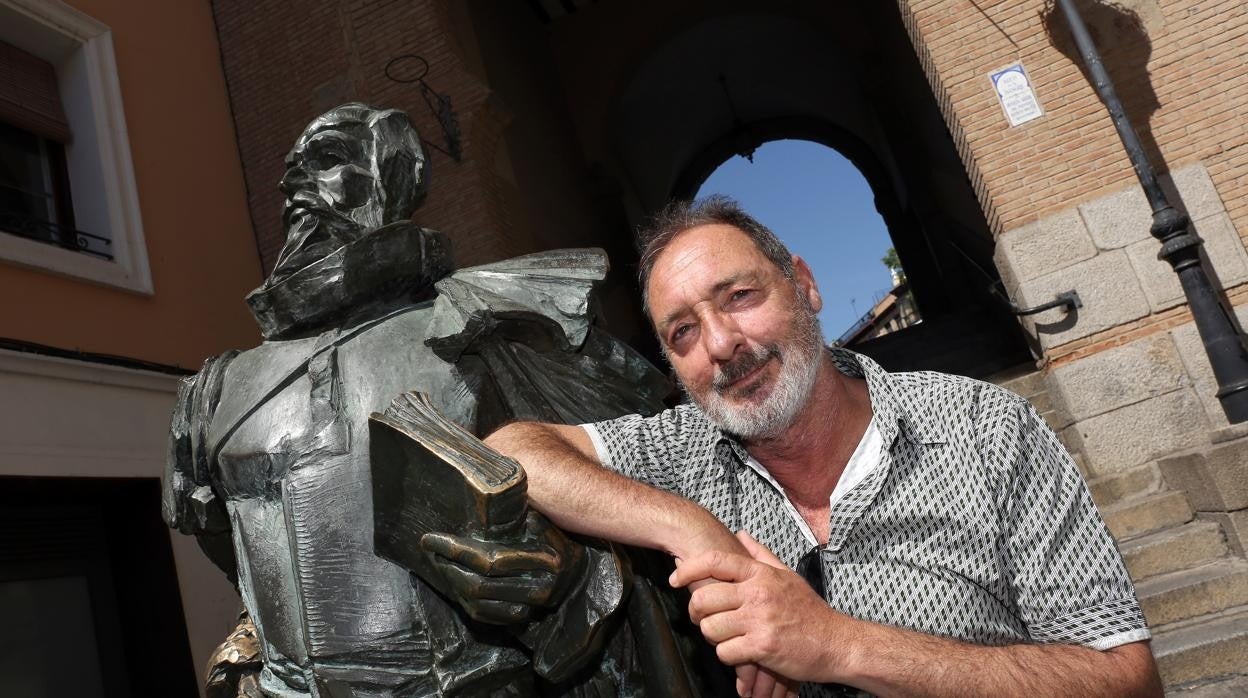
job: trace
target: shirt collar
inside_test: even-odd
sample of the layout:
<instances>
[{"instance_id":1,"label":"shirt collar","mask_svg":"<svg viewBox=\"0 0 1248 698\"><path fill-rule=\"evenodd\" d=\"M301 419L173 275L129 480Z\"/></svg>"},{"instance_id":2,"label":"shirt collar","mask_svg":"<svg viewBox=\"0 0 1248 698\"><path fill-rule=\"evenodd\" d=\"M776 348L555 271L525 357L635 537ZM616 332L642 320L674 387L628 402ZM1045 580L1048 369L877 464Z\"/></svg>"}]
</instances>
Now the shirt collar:
<instances>
[{"instance_id":1,"label":"shirt collar","mask_svg":"<svg viewBox=\"0 0 1248 698\"><path fill-rule=\"evenodd\" d=\"M899 376L887 372L873 360L865 356L843 348L828 348L835 367L844 375L866 379L874 417L887 449L899 435L914 443L929 444L948 443L947 425L923 414L932 410L923 408L924 401L918 386L899 385ZM743 464L749 456L742 443L735 437L713 426L718 433L717 444L726 444Z\"/></svg>"}]
</instances>

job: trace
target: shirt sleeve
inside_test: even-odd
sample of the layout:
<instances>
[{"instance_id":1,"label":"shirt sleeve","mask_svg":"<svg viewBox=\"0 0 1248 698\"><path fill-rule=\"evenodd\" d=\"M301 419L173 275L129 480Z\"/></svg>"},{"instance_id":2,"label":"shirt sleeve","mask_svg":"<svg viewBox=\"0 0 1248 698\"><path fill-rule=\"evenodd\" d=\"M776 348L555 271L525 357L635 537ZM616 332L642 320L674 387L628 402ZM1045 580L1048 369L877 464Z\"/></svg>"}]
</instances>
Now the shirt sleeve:
<instances>
[{"instance_id":1,"label":"shirt sleeve","mask_svg":"<svg viewBox=\"0 0 1248 698\"><path fill-rule=\"evenodd\" d=\"M1062 444L1029 404L1017 399L1017 437L1006 505L1007 563L1019 612L1035 642L1078 644L1101 650L1151 637L1132 584L1113 539L1093 503L1082 476Z\"/></svg>"},{"instance_id":2,"label":"shirt sleeve","mask_svg":"<svg viewBox=\"0 0 1248 698\"><path fill-rule=\"evenodd\" d=\"M595 423L581 425L593 443L603 466L625 476L687 497L683 484L687 478L678 469L689 466L691 442L704 440L698 432L705 431L703 424L688 414L685 405L648 417L631 415Z\"/></svg>"}]
</instances>

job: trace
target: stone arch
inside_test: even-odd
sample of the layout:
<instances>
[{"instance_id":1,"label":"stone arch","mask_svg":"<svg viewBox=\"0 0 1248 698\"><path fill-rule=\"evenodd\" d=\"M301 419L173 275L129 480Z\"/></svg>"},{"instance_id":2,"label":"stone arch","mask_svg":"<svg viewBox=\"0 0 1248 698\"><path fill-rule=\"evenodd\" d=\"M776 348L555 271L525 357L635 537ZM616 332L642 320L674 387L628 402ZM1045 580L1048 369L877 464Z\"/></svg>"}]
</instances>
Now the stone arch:
<instances>
[{"instance_id":1,"label":"stone arch","mask_svg":"<svg viewBox=\"0 0 1248 698\"><path fill-rule=\"evenodd\" d=\"M988 289L999 281L993 261L993 236L952 133L895 7L845 9L846 23L833 28L827 14L734 7L706 9L698 22L683 14L641 40L650 48L618 81L607 118L604 150L613 154L617 175L623 180L630 220L636 224L670 197L691 195L710 172L734 153L747 152L767 141L791 137L819 142L844 154L865 175L913 286L925 323L871 347L861 347L896 368L938 368L983 375L1030 359L1018 325ZM881 46L853 38L864 34Z\"/></svg>"}]
</instances>

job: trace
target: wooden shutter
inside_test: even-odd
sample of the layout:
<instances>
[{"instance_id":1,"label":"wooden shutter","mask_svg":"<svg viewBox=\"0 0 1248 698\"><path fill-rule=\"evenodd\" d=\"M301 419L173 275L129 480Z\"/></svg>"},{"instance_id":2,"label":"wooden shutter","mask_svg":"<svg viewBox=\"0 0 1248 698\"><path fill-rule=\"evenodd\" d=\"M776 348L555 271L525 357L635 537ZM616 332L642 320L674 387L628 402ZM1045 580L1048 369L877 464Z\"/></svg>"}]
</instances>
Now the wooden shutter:
<instances>
[{"instance_id":1,"label":"wooden shutter","mask_svg":"<svg viewBox=\"0 0 1248 698\"><path fill-rule=\"evenodd\" d=\"M60 143L68 143L71 139L71 134L60 98L55 71L50 63L4 42L0 42L0 121Z\"/></svg>"}]
</instances>

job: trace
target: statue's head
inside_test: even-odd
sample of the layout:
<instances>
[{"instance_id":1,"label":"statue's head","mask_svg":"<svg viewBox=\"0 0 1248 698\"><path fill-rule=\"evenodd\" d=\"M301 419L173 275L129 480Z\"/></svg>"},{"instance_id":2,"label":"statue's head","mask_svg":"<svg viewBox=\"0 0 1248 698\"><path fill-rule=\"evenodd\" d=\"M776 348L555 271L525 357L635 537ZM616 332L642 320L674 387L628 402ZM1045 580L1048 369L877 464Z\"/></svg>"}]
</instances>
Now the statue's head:
<instances>
[{"instance_id":1,"label":"statue's head","mask_svg":"<svg viewBox=\"0 0 1248 698\"><path fill-rule=\"evenodd\" d=\"M427 190L427 167L419 136L404 113L393 109L379 110L356 102L334 108L311 121L285 159L287 170L279 185L286 198L283 218L287 239L269 280L277 281L386 224L407 220L421 203Z\"/></svg>"}]
</instances>

